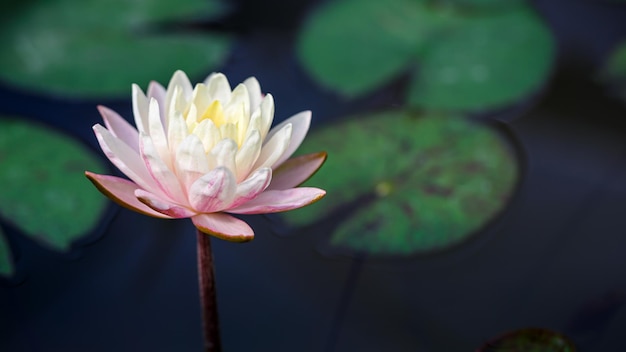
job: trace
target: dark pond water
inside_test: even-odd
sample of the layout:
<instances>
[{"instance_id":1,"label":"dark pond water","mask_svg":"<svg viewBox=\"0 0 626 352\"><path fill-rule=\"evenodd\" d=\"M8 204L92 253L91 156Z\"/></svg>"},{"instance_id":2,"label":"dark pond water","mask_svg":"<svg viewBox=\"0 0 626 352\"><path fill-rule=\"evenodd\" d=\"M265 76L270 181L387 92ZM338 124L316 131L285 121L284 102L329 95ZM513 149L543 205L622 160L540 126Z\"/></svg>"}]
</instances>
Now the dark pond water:
<instances>
[{"instance_id":1,"label":"dark pond water","mask_svg":"<svg viewBox=\"0 0 626 352\"><path fill-rule=\"evenodd\" d=\"M508 109L481 118L501 117L519 143L525 159L519 190L500 217L467 242L443 252L396 261L367 257L325 256L320 249L333 223L294 234L285 229L278 217L250 216L245 218L256 231L256 239L246 245L213 240L216 263L219 310L224 351L473 351L486 341L511 330L533 327L555 330L570 338L581 351L626 351L626 256L626 109L624 103L611 96L595 77L598 69L616 43L626 38L626 9L610 1L532 1L557 38L558 58L551 78L540 93ZM0 288L0 351L200 351L202 340L197 286L194 227L187 221L160 221L114 207L98 235L66 256L46 250L5 222L1 223L16 257L17 279ZM233 50L221 69L235 83L253 74L276 99L278 121L308 108L314 112L313 130L336 123L342 116L398 106L405 83L402 79L365 97L347 100L317 86L294 59L295 30L316 3L237 1L232 15L206 27L238 33ZM94 105L104 104L130 117L131 107L129 99L110 100L53 98L4 85L0 87L0 114L24 116L53 125L97 148L90 127L100 119Z\"/></svg>"}]
</instances>

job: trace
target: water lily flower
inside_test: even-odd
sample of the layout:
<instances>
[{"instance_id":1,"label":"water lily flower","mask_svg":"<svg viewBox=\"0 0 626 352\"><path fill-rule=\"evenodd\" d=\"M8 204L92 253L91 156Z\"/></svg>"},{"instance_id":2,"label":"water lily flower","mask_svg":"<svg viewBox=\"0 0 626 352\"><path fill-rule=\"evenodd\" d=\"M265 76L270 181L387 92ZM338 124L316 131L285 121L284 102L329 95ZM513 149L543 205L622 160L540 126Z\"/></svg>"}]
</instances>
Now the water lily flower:
<instances>
[{"instance_id":1,"label":"water lily flower","mask_svg":"<svg viewBox=\"0 0 626 352\"><path fill-rule=\"evenodd\" d=\"M321 152L288 159L302 142L310 127L311 111L305 111L294 115L270 130L274 113L274 101L271 94L262 95L258 80L250 77L232 90L227 78L221 73L213 73L203 82L193 87L185 73L177 71L171 79L166 90L160 83L151 82L146 95L136 84L131 87L135 128L114 111L103 106L98 107L106 126L95 124L93 129L102 150L113 164L130 179L96 174L86 171L86 175L101 192L122 206L147 215L160 218L190 218L199 231L230 241L248 241L254 237L253 230L243 221L229 214L255 214L280 212L302 207L318 200L325 195L325 190L311 187L297 187L314 173L326 159L326 153Z\"/></svg>"}]
</instances>

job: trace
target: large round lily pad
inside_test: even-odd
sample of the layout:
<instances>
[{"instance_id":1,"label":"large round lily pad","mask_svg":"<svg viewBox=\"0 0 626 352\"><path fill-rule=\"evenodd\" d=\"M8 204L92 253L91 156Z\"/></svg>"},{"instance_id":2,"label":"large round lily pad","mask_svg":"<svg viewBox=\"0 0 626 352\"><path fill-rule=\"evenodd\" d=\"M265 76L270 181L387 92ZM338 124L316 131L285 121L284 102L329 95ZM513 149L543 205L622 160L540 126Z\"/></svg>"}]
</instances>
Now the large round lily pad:
<instances>
[{"instance_id":1,"label":"large round lily pad","mask_svg":"<svg viewBox=\"0 0 626 352\"><path fill-rule=\"evenodd\" d=\"M411 74L411 81L407 96L408 105L426 109L473 111L498 108L522 98L538 90L547 79L554 57L554 44L550 31L524 1L467 0L429 1L425 0L340 0L326 3L313 13L303 27L297 49L297 54L305 69L322 85L350 97L368 93L404 74Z\"/></svg>"},{"instance_id":2,"label":"large round lily pad","mask_svg":"<svg viewBox=\"0 0 626 352\"><path fill-rule=\"evenodd\" d=\"M499 337L487 343L477 351L479 352L504 351L544 352L575 352L576 348L572 342L563 335L546 329L534 328L527 328L514 331Z\"/></svg>"},{"instance_id":3,"label":"large round lily pad","mask_svg":"<svg viewBox=\"0 0 626 352\"><path fill-rule=\"evenodd\" d=\"M303 209L285 213L285 218L291 225L310 225L321 221L320 225L332 215L334 219L339 219L330 238L330 247L337 250L378 255L408 255L436 251L458 243L479 230L506 206L517 184L519 172L518 158L512 148L497 130L457 117L438 115L419 115L407 112L388 112L379 114L352 118L346 122L329 126L310 135L300 149L301 154L324 149L329 153L328 161L312 179L311 184L327 190L326 199ZM354 208L340 214L334 214L347 204Z\"/></svg>"},{"instance_id":4,"label":"large round lily pad","mask_svg":"<svg viewBox=\"0 0 626 352\"><path fill-rule=\"evenodd\" d=\"M538 90L549 73L554 54L553 41L545 27L532 12L524 10L504 11L496 16L490 15L478 16L467 19L453 31L449 33L420 56L418 74L411 87L409 94L409 104L430 109L465 110L480 110L486 107L494 107L513 102L517 99Z\"/></svg>"},{"instance_id":5,"label":"large round lily pad","mask_svg":"<svg viewBox=\"0 0 626 352\"><path fill-rule=\"evenodd\" d=\"M0 17L0 45L3 49L0 55L0 80L25 88L57 94L82 96L119 95L128 93L130 82L146 83L152 80L167 82L172 73L177 69L185 70L190 76L203 75L215 68L221 63L227 53L229 40L222 35L170 29L164 25L170 23L203 19L220 14L222 9L216 0L55 0L29 0L19 4L10 2L0 6L3 13Z\"/></svg>"},{"instance_id":6,"label":"large round lily pad","mask_svg":"<svg viewBox=\"0 0 626 352\"><path fill-rule=\"evenodd\" d=\"M106 168L100 157L80 143L67 136L43 126L22 120L1 118L0 124L0 183L3 187L0 191L0 217L5 221L12 223L26 235L55 250L64 251L68 250L73 242L92 231L103 215L108 202L84 177L84 171L88 170L99 173L106 173Z\"/></svg>"}]
</instances>

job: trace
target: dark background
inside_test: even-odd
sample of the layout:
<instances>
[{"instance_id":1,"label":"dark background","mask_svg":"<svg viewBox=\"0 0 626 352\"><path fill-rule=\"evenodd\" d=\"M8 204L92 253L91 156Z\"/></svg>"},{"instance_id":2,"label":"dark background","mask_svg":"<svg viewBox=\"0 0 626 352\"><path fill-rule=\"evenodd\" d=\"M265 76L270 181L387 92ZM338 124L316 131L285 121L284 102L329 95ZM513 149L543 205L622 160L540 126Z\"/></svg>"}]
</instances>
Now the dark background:
<instances>
[{"instance_id":1,"label":"dark background","mask_svg":"<svg viewBox=\"0 0 626 352\"><path fill-rule=\"evenodd\" d=\"M626 8L610 1L576 0L532 1L551 28L558 42L558 60L551 80L537 97L504 118L521 143L527 159L520 191L499 220L465 245L438 255L393 263L325 257L318 252L320 234L310 232L282 238L273 232L277 218L260 216L246 217L257 233L255 240L243 245L214 240L220 318L224 351L471 351L490 338L510 330L527 327L544 327L567 334L582 351L626 351L626 121L626 108L596 80L598 70L616 44L626 38ZM188 351L201 349L201 326L197 287L194 226L188 221L162 221L114 207L114 218L103 226L103 236L66 256L50 252L3 224L17 255L20 279L0 289L0 351ZM276 99L276 121L308 108L314 111L313 129L346 114L396 104L398 97L393 87L356 101L346 101L318 87L302 70L294 57L293 44L298 26L315 2L239 1L232 16L205 26L239 34L236 45L222 70L233 84L253 74ZM3 86L0 90L0 114L26 116L58 127L97 148L90 126L100 121L95 104L103 104L131 117L130 100L96 101L53 99Z\"/></svg>"}]
</instances>

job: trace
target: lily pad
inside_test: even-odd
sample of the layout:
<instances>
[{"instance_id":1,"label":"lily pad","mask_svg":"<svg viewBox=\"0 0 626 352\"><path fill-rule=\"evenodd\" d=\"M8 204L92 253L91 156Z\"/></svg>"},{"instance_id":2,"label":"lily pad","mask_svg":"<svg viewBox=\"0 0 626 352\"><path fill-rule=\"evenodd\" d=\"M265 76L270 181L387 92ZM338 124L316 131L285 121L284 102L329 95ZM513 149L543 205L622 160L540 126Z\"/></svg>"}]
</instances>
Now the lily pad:
<instances>
[{"instance_id":1,"label":"lily pad","mask_svg":"<svg viewBox=\"0 0 626 352\"><path fill-rule=\"evenodd\" d=\"M532 328L528 328L511 332L495 339L487 343L477 351L479 352L512 351L537 352L575 352L576 348L572 342L564 336L558 333L546 329Z\"/></svg>"},{"instance_id":2,"label":"lily pad","mask_svg":"<svg viewBox=\"0 0 626 352\"><path fill-rule=\"evenodd\" d=\"M107 169L99 157L80 143L67 136L43 126L22 120L2 118L0 124L0 181L2 185L0 192L0 218L11 223L30 237L48 247L60 251L67 251L73 242L92 230L104 213L108 201L84 179L84 169L106 174Z\"/></svg>"},{"instance_id":3,"label":"lily pad","mask_svg":"<svg viewBox=\"0 0 626 352\"><path fill-rule=\"evenodd\" d=\"M214 17L222 13L223 8L216 0L59 0L55 1L30 0L17 5L11 2L0 6L4 13L0 27L0 45L4 49L0 59L0 79L20 87L57 94L79 96L116 95L127 94L130 82L167 81L175 69L182 69L192 76L205 74L220 64L226 56L230 42L225 36L212 33L167 30L165 24L177 21L190 21Z\"/></svg>"},{"instance_id":4,"label":"lily pad","mask_svg":"<svg viewBox=\"0 0 626 352\"><path fill-rule=\"evenodd\" d=\"M410 106L432 109L472 111L498 107L510 103L539 89L548 76L554 57L554 44L550 31L524 1L462 0L435 1L417 0L341 0L326 3L315 12L304 25L297 48L297 54L304 67L317 82L348 97L355 97L372 91L405 73L411 73L411 83L406 98Z\"/></svg>"},{"instance_id":5,"label":"lily pad","mask_svg":"<svg viewBox=\"0 0 626 352\"><path fill-rule=\"evenodd\" d=\"M2 229L0 227L0 277L8 277L13 275L14 269L10 248L8 242L3 233Z\"/></svg>"},{"instance_id":6,"label":"lily pad","mask_svg":"<svg viewBox=\"0 0 626 352\"><path fill-rule=\"evenodd\" d=\"M432 45L420 58L417 79L413 81L409 94L409 104L430 109L465 110L480 110L489 107L498 107L538 90L550 71L554 55L553 41L547 29L531 11L521 10L503 12L497 16L489 15L472 17Z\"/></svg>"},{"instance_id":7,"label":"lily pad","mask_svg":"<svg viewBox=\"0 0 626 352\"><path fill-rule=\"evenodd\" d=\"M626 101L626 41L617 46L610 55L601 74L601 79L612 89L614 94L623 101Z\"/></svg>"},{"instance_id":8,"label":"lily pad","mask_svg":"<svg viewBox=\"0 0 626 352\"><path fill-rule=\"evenodd\" d=\"M506 206L517 184L519 172L518 158L511 147L495 129L457 117L442 115L418 115L414 113L398 111L356 117L342 123L329 126L310 135L300 148L301 154L324 149L328 151L329 159L313 178L311 184L328 191L325 199L304 209L285 213L284 217L289 224L299 226L309 225L326 220L337 211L343 212L334 217L340 219L330 238L330 247L337 250L386 256L391 255L405 256L441 250L462 241L483 227ZM353 208L343 213L348 203Z\"/></svg>"}]
</instances>

